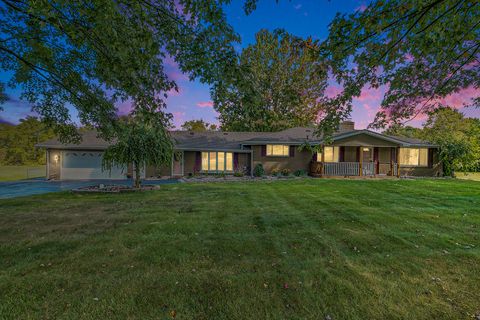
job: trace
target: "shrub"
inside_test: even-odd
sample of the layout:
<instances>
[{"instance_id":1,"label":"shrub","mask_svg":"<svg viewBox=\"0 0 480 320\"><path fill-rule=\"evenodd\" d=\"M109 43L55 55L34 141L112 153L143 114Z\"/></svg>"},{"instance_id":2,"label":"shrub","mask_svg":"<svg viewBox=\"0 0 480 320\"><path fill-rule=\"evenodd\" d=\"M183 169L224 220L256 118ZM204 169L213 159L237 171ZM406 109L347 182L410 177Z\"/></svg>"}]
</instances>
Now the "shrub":
<instances>
[{"instance_id":1,"label":"shrub","mask_svg":"<svg viewBox=\"0 0 480 320\"><path fill-rule=\"evenodd\" d=\"M263 177L261 176L265 175L265 171L262 164L260 164L260 163L256 165L254 169L253 175L256 177Z\"/></svg>"},{"instance_id":2,"label":"shrub","mask_svg":"<svg viewBox=\"0 0 480 320\"><path fill-rule=\"evenodd\" d=\"M281 173L280 169L276 168L275 168L271 170L271 175L274 176L280 176L281 174Z\"/></svg>"},{"instance_id":3,"label":"shrub","mask_svg":"<svg viewBox=\"0 0 480 320\"><path fill-rule=\"evenodd\" d=\"M303 169L299 169L297 170L293 173L293 174L298 177L307 176L307 171Z\"/></svg>"},{"instance_id":4,"label":"shrub","mask_svg":"<svg viewBox=\"0 0 480 320\"><path fill-rule=\"evenodd\" d=\"M235 171L233 175L236 177L243 177L244 175L244 173L240 171Z\"/></svg>"},{"instance_id":5,"label":"shrub","mask_svg":"<svg viewBox=\"0 0 480 320\"><path fill-rule=\"evenodd\" d=\"M291 171L289 170L291 169L286 168L282 170L281 173L283 176L289 176Z\"/></svg>"}]
</instances>

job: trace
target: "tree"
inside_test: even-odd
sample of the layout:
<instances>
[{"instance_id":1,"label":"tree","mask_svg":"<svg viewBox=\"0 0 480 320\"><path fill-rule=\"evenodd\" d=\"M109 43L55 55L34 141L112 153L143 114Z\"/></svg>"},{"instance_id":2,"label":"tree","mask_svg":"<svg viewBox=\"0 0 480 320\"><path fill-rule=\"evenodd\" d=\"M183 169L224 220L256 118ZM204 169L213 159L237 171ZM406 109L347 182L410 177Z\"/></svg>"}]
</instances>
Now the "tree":
<instances>
[{"instance_id":1,"label":"tree","mask_svg":"<svg viewBox=\"0 0 480 320\"><path fill-rule=\"evenodd\" d=\"M21 119L19 125L14 125L0 124L0 163L8 165L39 164L45 164L45 150L35 148L35 144L52 138L55 136L52 130L47 127L35 117L28 116L24 119Z\"/></svg>"},{"instance_id":2,"label":"tree","mask_svg":"<svg viewBox=\"0 0 480 320\"><path fill-rule=\"evenodd\" d=\"M127 120L120 121L118 125L119 127L117 137L117 141L106 149L103 156L103 161L102 165L104 169L109 170L115 166L125 169L131 164L133 164L134 171L134 186L139 189L141 179L140 175L142 170L148 165L160 166L164 164L169 164L172 158L173 150L173 145L168 132L165 127L161 122L150 115L142 115L140 114Z\"/></svg>"},{"instance_id":3,"label":"tree","mask_svg":"<svg viewBox=\"0 0 480 320\"><path fill-rule=\"evenodd\" d=\"M212 92L215 110L220 114L219 118L222 130L231 131L276 131L290 127L311 125L316 122L318 116L322 109L322 104L327 81L327 75L325 66L312 51L300 48L296 45L300 39L282 30L276 30L272 32L261 30L256 35L256 42L243 50L239 59L236 71L226 76L226 80L215 83Z\"/></svg>"},{"instance_id":4,"label":"tree","mask_svg":"<svg viewBox=\"0 0 480 320\"><path fill-rule=\"evenodd\" d=\"M171 56L191 78L198 78L203 82L211 82L219 78L236 55L231 43L239 38L227 23L221 7L225 0L150 0L130 1L92 0L87 2L66 0L34 1L0 0L0 70L12 72L13 76L8 85L22 89L22 98L30 102L44 121L53 126L63 140L77 140L79 136L70 116L68 105L75 107L82 125L91 125L99 130L105 138L111 138L117 128L115 103L131 99L136 111L163 114L168 91L177 89L176 83L168 77L164 69L165 60ZM5 100L4 83L0 83L0 100Z\"/></svg>"},{"instance_id":5,"label":"tree","mask_svg":"<svg viewBox=\"0 0 480 320\"><path fill-rule=\"evenodd\" d=\"M385 86L387 90L378 113L371 127L377 128L404 123L420 114L427 114L441 107L439 100L462 89L480 87L480 25L479 20L480 6L478 1L470 0L373 0L364 11L360 11L347 15L338 13L330 26L328 39L323 43L314 45L313 49L329 62L329 70L333 76L344 88L343 92L331 101L323 125L332 127L350 114L352 97L359 96L363 88ZM480 103L478 95L470 104L478 107Z\"/></svg>"},{"instance_id":6,"label":"tree","mask_svg":"<svg viewBox=\"0 0 480 320\"><path fill-rule=\"evenodd\" d=\"M468 171L479 167L480 161L480 119L465 118L464 115L455 109L447 107L441 107L431 113L424 126L424 138L440 146L440 158L443 164L445 175L454 175L454 171Z\"/></svg>"},{"instance_id":7,"label":"tree","mask_svg":"<svg viewBox=\"0 0 480 320\"><path fill-rule=\"evenodd\" d=\"M189 131L195 131L199 132L210 131L216 131L217 129L217 125L215 124L211 124L206 122L202 119L198 120L192 120L186 121L182 124L181 128L184 130Z\"/></svg>"},{"instance_id":8,"label":"tree","mask_svg":"<svg viewBox=\"0 0 480 320\"><path fill-rule=\"evenodd\" d=\"M395 136L411 138L423 139L424 135L423 129L415 127L409 126L396 125L388 128L383 132L383 134L393 136Z\"/></svg>"}]
</instances>

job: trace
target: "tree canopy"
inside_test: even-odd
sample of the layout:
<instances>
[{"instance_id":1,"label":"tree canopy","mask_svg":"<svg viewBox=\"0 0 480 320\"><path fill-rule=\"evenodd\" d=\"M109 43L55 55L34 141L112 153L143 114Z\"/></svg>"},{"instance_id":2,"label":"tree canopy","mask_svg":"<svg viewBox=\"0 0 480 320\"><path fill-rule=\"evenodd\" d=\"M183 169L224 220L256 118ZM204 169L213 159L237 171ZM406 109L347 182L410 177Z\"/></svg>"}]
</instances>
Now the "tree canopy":
<instances>
[{"instance_id":1,"label":"tree canopy","mask_svg":"<svg viewBox=\"0 0 480 320\"><path fill-rule=\"evenodd\" d=\"M45 150L35 148L35 144L52 138L55 136L52 130L47 127L35 117L26 117L25 119L21 119L19 125L0 124L0 164L9 165L40 164L45 164Z\"/></svg>"},{"instance_id":2,"label":"tree canopy","mask_svg":"<svg viewBox=\"0 0 480 320\"><path fill-rule=\"evenodd\" d=\"M217 125L206 122L202 119L198 120L192 120L186 121L182 124L181 128L184 130L189 131L195 131L200 132L209 131L213 131L217 130Z\"/></svg>"},{"instance_id":3,"label":"tree canopy","mask_svg":"<svg viewBox=\"0 0 480 320\"><path fill-rule=\"evenodd\" d=\"M213 87L212 94L215 110L220 114L219 119L222 130L241 131L276 131L290 127L311 125L315 123L323 105L324 93L327 83L327 77L326 68L315 53L310 50L296 46L301 39L290 34L283 30L272 31L262 30L256 34L256 42L243 50L239 58L236 72L226 76L227 80L217 82Z\"/></svg>"},{"instance_id":4,"label":"tree canopy","mask_svg":"<svg viewBox=\"0 0 480 320\"><path fill-rule=\"evenodd\" d=\"M116 114L115 103L131 99L136 111L163 114L163 123L171 118L164 113L165 101L168 91L177 89L176 83L168 77L164 69L165 60L171 57L178 63L181 70L204 82L210 82L219 78L235 56L232 44L238 37L226 21L222 8L223 0L151 0L129 1L92 0L87 2L66 0L44 1L33 1L1 0L0 5L0 69L14 74L8 85L22 89L22 98L30 102L37 113L50 125L54 125L57 133L65 140L76 136L75 127L69 112L68 106L76 108L82 125L91 125L100 130L104 137L111 137L116 125ZM0 83L0 100L5 100L4 83Z\"/></svg>"},{"instance_id":5,"label":"tree canopy","mask_svg":"<svg viewBox=\"0 0 480 320\"><path fill-rule=\"evenodd\" d=\"M440 99L463 89L480 87L480 20L480 2L473 0L374 0L362 11L358 11L352 14L338 14L330 25L328 38L324 43L309 45L327 60L331 74L344 89L342 93L330 102L324 125L333 125L350 114L352 97L359 96L363 88L385 86L387 90L372 126L376 128L405 123L419 114L427 114L441 107ZM477 96L470 104L479 107L480 100Z\"/></svg>"},{"instance_id":6,"label":"tree canopy","mask_svg":"<svg viewBox=\"0 0 480 320\"><path fill-rule=\"evenodd\" d=\"M450 175L457 171L478 171L480 168L480 120L473 118L465 118L463 114L456 109L445 107L441 107L430 113L429 117L425 124L422 137L438 145L440 150L440 158L443 162L445 174Z\"/></svg>"}]
</instances>

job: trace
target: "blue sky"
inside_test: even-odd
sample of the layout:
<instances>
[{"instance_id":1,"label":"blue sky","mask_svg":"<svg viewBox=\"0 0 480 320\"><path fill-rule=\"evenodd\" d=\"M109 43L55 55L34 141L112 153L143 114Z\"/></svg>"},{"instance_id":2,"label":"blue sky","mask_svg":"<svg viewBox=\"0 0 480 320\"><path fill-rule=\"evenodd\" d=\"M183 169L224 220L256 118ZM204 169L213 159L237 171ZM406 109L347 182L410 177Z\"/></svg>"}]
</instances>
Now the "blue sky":
<instances>
[{"instance_id":1,"label":"blue sky","mask_svg":"<svg viewBox=\"0 0 480 320\"><path fill-rule=\"evenodd\" d=\"M311 36L315 39L321 40L327 37L328 31L328 25L337 12L351 13L365 6L367 2L362 0L310 0L296 1L280 0L277 4L276 0L260 0L256 10L251 14L246 16L243 10L243 0L233 0L231 4L224 6L228 21L240 35L242 40L236 48L238 51L254 42L256 32L262 29L271 29L282 28L295 35L305 37ZM209 87L196 81L191 82L179 72L174 61L170 60L165 62L168 74L178 83L181 90L177 93L172 93L168 100L168 111L174 114L174 123L178 128L184 121L201 118L210 123L217 123L217 115L213 109L209 92ZM371 90L367 87L360 97L354 101L354 109L351 117L356 123L358 128L365 128L373 118L379 106L383 93L382 89L378 90ZM0 113L0 119L15 123L20 119L31 113L29 105L18 100L18 90L8 90L11 101L4 105L4 111ZM448 98L445 101L460 109L469 116L480 117L480 110L464 110L461 106L463 102L467 100L476 93L470 89ZM125 104L119 106L120 112L128 112L129 106ZM420 125L422 119L411 122L415 125ZM8 74L0 74L3 80L8 79ZM73 109L71 114L75 119L75 113ZM336 88L330 88L333 92Z\"/></svg>"}]
</instances>

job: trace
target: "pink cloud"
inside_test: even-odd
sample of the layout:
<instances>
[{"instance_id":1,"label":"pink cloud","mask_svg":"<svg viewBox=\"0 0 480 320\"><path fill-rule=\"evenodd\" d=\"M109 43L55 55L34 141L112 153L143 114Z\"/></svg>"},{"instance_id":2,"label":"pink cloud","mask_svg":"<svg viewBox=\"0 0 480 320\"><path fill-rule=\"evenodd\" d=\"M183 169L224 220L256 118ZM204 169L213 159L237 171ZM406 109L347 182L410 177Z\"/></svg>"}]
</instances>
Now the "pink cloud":
<instances>
[{"instance_id":1,"label":"pink cloud","mask_svg":"<svg viewBox=\"0 0 480 320\"><path fill-rule=\"evenodd\" d=\"M331 85L326 88L325 93L327 97L332 98L336 96L342 92L342 88L338 86L332 85Z\"/></svg>"},{"instance_id":2,"label":"pink cloud","mask_svg":"<svg viewBox=\"0 0 480 320\"><path fill-rule=\"evenodd\" d=\"M168 78L174 81L188 80L188 79L187 75L186 75L179 70L171 70L173 71L169 71L165 74L167 74Z\"/></svg>"},{"instance_id":3,"label":"pink cloud","mask_svg":"<svg viewBox=\"0 0 480 320\"><path fill-rule=\"evenodd\" d=\"M452 107L456 109L460 109L464 107L465 104L469 104L473 98L480 96L480 89L477 89L473 87L469 87L464 89L463 89L456 93L451 94L442 99L436 100L440 103L444 105Z\"/></svg>"},{"instance_id":4,"label":"pink cloud","mask_svg":"<svg viewBox=\"0 0 480 320\"><path fill-rule=\"evenodd\" d=\"M204 108L213 107L213 102L211 101L207 101L203 102L198 102L196 105L201 108Z\"/></svg>"},{"instance_id":5,"label":"pink cloud","mask_svg":"<svg viewBox=\"0 0 480 320\"><path fill-rule=\"evenodd\" d=\"M133 109L133 105L132 101L128 100L117 105L117 114L120 115L125 115L129 114L132 110Z\"/></svg>"},{"instance_id":6,"label":"pink cloud","mask_svg":"<svg viewBox=\"0 0 480 320\"><path fill-rule=\"evenodd\" d=\"M180 128L181 126L185 121L185 117L186 113L182 111L174 111L176 112L172 112L173 117L174 117L173 121L174 125L176 128Z\"/></svg>"},{"instance_id":7,"label":"pink cloud","mask_svg":"<svg viewBox=\"0 0 480 320\"><path fill-rule=\"evenodd\" d=\"M381 88L373 89L375 88L366 88L368 89L363 89L359 96L355 99L362 102L367 101L374 101L378 103L379 103L383 96L383 93Z\"/></svg>"},{"instance_id":8,"label":"pink cloud","mask_svg":"<svg viewBox=\"0 0 480 320\"><path fill-rule=\"evenodd\" d=\"M355 11L362 12L364 12L367 8L368 7L364 4L362 4L356 8L355 7Z\"/></svg>"}]
</instances>

